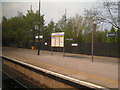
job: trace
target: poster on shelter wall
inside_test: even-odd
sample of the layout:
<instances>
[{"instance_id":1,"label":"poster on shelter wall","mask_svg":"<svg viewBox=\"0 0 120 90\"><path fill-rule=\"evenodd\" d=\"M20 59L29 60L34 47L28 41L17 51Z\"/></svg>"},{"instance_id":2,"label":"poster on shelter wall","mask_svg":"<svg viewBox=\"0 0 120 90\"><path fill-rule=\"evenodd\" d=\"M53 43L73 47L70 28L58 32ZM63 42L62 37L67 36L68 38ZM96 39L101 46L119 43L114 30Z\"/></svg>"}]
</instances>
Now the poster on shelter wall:
<instances>
[{"instance_id":1,"label":"poster on shelter wall","mask_svg":"<svg viewBox=\"0 0 120 90\"><path fill-rule=\"evenodd\" d=\"M64 47L64 32L59 32L55 33L52 33L51 36L51 47Z\"/></svg>"}]
</instances>

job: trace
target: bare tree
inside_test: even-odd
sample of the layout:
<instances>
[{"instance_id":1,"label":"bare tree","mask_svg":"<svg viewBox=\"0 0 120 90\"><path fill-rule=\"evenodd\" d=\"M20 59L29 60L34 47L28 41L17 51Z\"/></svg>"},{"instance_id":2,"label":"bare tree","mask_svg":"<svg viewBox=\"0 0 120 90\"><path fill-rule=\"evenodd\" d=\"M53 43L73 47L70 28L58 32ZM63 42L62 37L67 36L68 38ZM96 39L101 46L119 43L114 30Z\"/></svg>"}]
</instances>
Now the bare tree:
<instances>
[{"instance_id":1,"label":"bare tree","mask_svg":"<svg viewBox=\"0 0 120 90\"><path fill-rule=\"evenodd\" d=\"M101 2L97 3L96 7L88 10L85 10L85 16L87 17L94 18L92 19L97 20L98 24L105 23L109 23L116 28L118 28L118 2L104 1L106 2Z\"/></svg>"}]
</instances>

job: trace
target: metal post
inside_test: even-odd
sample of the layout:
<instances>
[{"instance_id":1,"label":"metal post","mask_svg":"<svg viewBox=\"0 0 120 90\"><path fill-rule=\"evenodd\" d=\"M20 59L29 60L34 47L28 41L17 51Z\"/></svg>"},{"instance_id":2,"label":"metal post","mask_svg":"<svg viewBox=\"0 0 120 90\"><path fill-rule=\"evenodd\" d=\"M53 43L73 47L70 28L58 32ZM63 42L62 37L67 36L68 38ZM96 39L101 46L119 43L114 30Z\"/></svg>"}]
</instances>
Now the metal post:
<instances>
[{"instance_id":1,"label":"metal post","mask_svg":"<svg viewBox=\"0 0 120 90\"><path fill-rule=\"evenodd\" d=\"M40 0L39 1L39 12L38 16L39 14L38 19L38 56L40 53L40 36L39 38L40 34Z\"/></svg>"},{"instance_id":2,"label":"metal post","mask_svg":"<svg viewBox=\"0 0 120 90\"><path fill-rule=\"evenodd\" d=\"M118 41L117 39L117 44L118 52L117 50L118 54L118 68L120 68L120 0L118 3L118 32L117 30L118 34L117 37ZM118 77L118 82L120 82L120 77ZM120 85L118 85L119 90L120 89ZM120 73L120 70L118 70L118 73Z\"/></svg>"},{"instance_id":3,"label":"metal post","mask_svg":"<svg viewBox=\"0 0 120 90\"><path fill-rule=\"evenodd\" d=\"M35 42L35 29L33 27L33 45L35 50L35 45L36 47Z\"/></svg>"},{"instance_id":4,"label":"metal post","mask_svg":"<svg viewBox=\"0 0 120 90\"><path fill-rule=\"evenodd\" d=\"M92 31L92 63L93 61L93 48L94 50L93 46L93 42L94 44L93 39L93 29Z\"/></svg>"},{"instance_id":5,"label":"metal post","mask_svg":"<svg viewBox=\"0 0 120 90\"><path fill-rule=\"evenodd\" d=\"M51 48L51 57L53 54L52 45Z\"/></svg>"},{"instance_id":6,"label":"metal post","mask_svg":"<svg viewBox=\"0 0 120 90\"><path fill-rule=\"evenodd\" d=\"M52 51L53 53L52 48L52 31L51 34L51 56L53 55Z\"/></svg>"},{"instance_id":7,"label":"metal post","mask_svg":"<svg viewBox=\"0 0 120 90\"><path fill-rule=\"evenodd\" d=\"M54 27L52 32L51 30L51 57L53 55L53 51L52 44L52 33L55 32L55 28Z\"/></svg>"},{"instance_id":8,"label":"metal post","mask_svg":"<svg viewBox=\"0 0 120 90\"><path fill-rule=\"evenodd\" d=\"M65 44L64 42L63 51L63 57L65 57ZM65 43L65 39L64 37L64 41Z\"/></svg>"},{"instance_id":9,"label":"metal post","mask_svg":"<svg viewBox=\"0 0 120 90\"><path fill-rule=\"evenodd\" d=\"M120 0L118 3L118 29L117 33L118 32L117 37L118 41L117 39L117 44L118 52L117 50L118 54L118 68L120 68ZM118 79L118 82L120 82L120 76ZM118 88L120 89L120 85L118 85L119 87ZM119 69L118 72L119 73L120 73Z\"/></svg>"},{"instance_id":10,"label":"metal post","mask_svg":"<svg viewBox=\"0 0 120 90\"><path fill-rule=\"evenodd\" d=\"M64 37L63 57L65 57L65 37ZM66 21L68 20L66 19L66 9L65 9L65 26L64 26L64 30L66 25ZM65 32L64 33L65 33ZM65 35L64 35L65 36Z\"/></svg>"},{"instance_id":11,"label":"metal post","mask_svg":"<svg viewBox=\"0 0 120 90\"><path fill-rule=\"evenodd\" d=\"M65 57L65 44L63 47L63 57Z\"/></svg>"},{"instance_id":12,"label":"metal post","mask_svg":"<svg viewBox=\"0 0 120 90\"><path fill-rule=\"evenodd\" d=\"M94 20L93 24L92 37L92 63L93 61L94 57L93 59L94 53L94 41L95 39L94 34L96 33L94 33L96 30L96 22Z\"/></svg>"},{"instance_id":13,"label":"metal post","mask_svg":"<svg viewBox=\"0 0 120 90\"><path fill-rule=\"evenodd\" d=\"M51 57L53 55L52 44L52 31L51 34Z\"/></svg>"}]
</instances>

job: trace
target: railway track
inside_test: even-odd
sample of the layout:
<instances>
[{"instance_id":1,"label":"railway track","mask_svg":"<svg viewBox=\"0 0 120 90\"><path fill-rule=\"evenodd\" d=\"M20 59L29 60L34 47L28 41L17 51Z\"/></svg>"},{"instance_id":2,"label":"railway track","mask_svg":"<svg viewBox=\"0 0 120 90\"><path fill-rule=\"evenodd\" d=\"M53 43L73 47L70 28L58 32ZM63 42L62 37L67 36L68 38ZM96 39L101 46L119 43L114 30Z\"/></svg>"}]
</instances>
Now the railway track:
<instances>
[{"instance_id":1,"label":"railway track","mask_svg":"<svg viewBox=\"0 0 120 90\"><path fill-rule=\"evenodd\" d=\"M2 72L2 90L8 90L14 88L18 89L17 88L24 90L29 90L26 86L21 83L6 73L4 72Z\"/></svg>"}]
</instances>

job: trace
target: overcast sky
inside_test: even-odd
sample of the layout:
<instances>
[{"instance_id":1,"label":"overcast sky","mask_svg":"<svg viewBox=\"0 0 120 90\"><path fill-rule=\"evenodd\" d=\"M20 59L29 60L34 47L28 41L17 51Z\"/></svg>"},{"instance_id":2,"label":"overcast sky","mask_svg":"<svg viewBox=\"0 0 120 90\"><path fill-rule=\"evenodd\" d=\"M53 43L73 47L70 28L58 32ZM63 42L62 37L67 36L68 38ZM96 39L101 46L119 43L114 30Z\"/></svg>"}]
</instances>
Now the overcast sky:
<instances>
[{"instance_id":1,"label":"overcast sky","mask_svg":"<svg viewBox=\"0 0 120 90\"><path fill-rule=\"evenodd\" d=\"M71 1L57 2L51 1L53 2L43 2L43 0L41 0L41 14L44 14L45 15L45 19L46 23L47 23L53 19L53 21L57 22L62 16L65 12L65 8L67 11L67 18L75 16L76 14L83 15L84 9L86 9L94 7L96 2L87 2L89 1L81 2L77 2L73 0L71 3ZM22 14L26 14L28 9L30 9L30 5L32 5L33 11L39 10L38 9L38 2L3 2L2 5L2 15L7 17L8 18L16 16L19 10L20 11L24 13Z\"/></svg>"},{"instance_id":2,"label":"overcast sky","mask_svg":"<svg viewBox=\"0 0 120 90\"><path fill-rule=\"evenodd\" d=\"M45 21L47 25L52 19L55 23L56 22L61 19L62 16L65 12L65 8L67 11L67 18L75 16L76 14L81 15L83 15L85 9L89 9L95 7L97 2L102 2L107 0L83 0L85 1L81 0L41 0L41 14L44 14L45 16ZM31 4L32 6L32 8L34 12L37 10L38 10L38 4L39 0L3 0L2 2L2 6L1 5L0 3L0 7L3 7L2 8L2 12L0 9L0 13L2 13L2 16L0 16L0 20L2 17L3 16L7 16L5 17L10 18L15 16L19 13L17 12L19 11L23 12L24 16L27 12L28 9L29 11ZM119 1L117 0L109 0L112 1Z\"/></svg>"}]
</instances>

